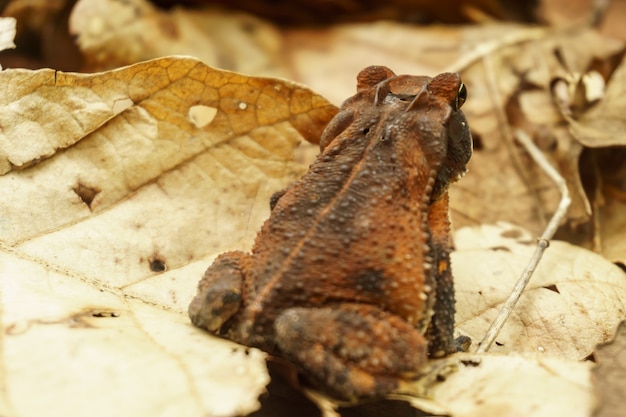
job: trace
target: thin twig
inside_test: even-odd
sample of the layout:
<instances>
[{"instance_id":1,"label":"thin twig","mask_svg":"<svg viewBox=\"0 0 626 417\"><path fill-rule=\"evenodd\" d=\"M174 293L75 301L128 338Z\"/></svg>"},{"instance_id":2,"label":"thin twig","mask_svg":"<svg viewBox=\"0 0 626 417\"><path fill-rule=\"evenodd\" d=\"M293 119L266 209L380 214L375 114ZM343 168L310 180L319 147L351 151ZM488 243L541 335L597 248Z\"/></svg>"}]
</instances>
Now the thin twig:
<instances>
[{"instance_id":1,"label":"thin twig","mask_svg":"<svg viewBox=\"0 0 626 417\"><path fill-rule=\"evenodd\" d=\"M610 5L611 1L609 0L596 0L592 2L592 8L589 19L589 27L599 27L604 19L606 15L607 10Z\"/></svg>"},{"instance_id":2,"label":"thin twig","mask_svg":"<svg viewBox=\"0 0 626 417\"><path fill-rule=\"evenodd\" d=\"M545 38L548 30L541 28L522 28L511 33L500 36L496 39L482 42L469 52L464 54L458 59L441 72L460 72L486 57L491 56L498 51L507 47L515 45Z\"/></svg>"},{"instance_id":3,"label":"thin twig","mask_svg":"<svg viewBox=\"0 0 626 417\"><path fill-rule=\"evenodd\" d=\"M571 200L565 179L551 166L543 154L535 145L532 140L524 131L516 130L514 133L516 138L524 147L538 165L550 178L558 187L561 195L561 199L557 209L550 220L542 235L538 240L536 249L526 268L515 285L510 295L504 304L497 317L488 330L485 336L478 346L477 353L482 353L487 351L491 346L512 312L523 291L527 285L546 248L548 248L550 239L553 237L560 223L565 216L571 203Z\"/></svg>"}]
</instances>

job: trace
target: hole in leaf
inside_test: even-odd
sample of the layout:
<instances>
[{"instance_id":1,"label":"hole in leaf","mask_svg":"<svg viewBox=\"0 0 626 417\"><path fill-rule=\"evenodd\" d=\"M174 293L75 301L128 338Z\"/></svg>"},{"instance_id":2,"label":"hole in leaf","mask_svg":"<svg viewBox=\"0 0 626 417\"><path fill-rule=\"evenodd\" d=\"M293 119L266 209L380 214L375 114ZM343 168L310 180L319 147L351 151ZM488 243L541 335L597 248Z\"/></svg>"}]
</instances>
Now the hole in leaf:
<instances>
[{"instance_id":1,"label":"hole in leaf","mask_svg":"<svg viewBox=\"0 0 626 417\"><path fill-rule=\"evenodd\" d=\"M116 100L114 101L112 110L114 114L118 114L127 109L131 107L134 103L130 98L124 98L126 99L122 99Z\"/></svg>"},{"instance_id":2,"label":"hole in leaf","mask_svg":"<svg viewBox=\"0 0 626 417\"><path fill-rule=\"evenodd\" d=\"M475 360L469 359L467 360L461 360L461 363L467 367L476 367L480 366L481 362L480 360Z\"/></svg>"},{"instance_id":3,"label":"hole in leaf","mask_svg":"<svg viewBox=\"0 0 626 417\"><path fill-rule=\"evenodd\" d=\"M511 252L511 249L505 246L493 246L495 247L491 247L490 250L504 252Z\"/></svg>"},{"instance_id":4,"label":"hole in leaf","mask_svg":"<svg viewBox=\"0 0 626 417\"><path fill-rule=\"evenodd\" d=\"M543 288L557 293L560 294L560 291L559 291L557 286L553 284L554 285L544 286Z\"/></svg>"},{"instance_id":5,"label":"hole in leaf","mask_svg":"<svg viewBox=\"0 0 626 417\"><path fill-rule=\"evenodd\" d=\"M194 105L189 108L188 116L191 122L198 128L202 128L211 123L214 119L217 113L217 108L203 105Z\"/></svg>"},{"instance_id":6,"label":"hole in leaf","mask_svg":"<svg viewBox=\"0 0 626 417\"><path fill-rule=\"evenodd\" d=\"M156 258L150 261L150 269L154 272L161 272L165 271L166 267L166 265L164 261L160 259Z\"/></svg>"},{"instance_id":7,"label":"hole in leaf","mask_svg":"<svg viewBox=\"0 0 626 417\"><path fill-rule=\"evenodd\" d=\"M101 192L100 188L88 186L79 182L73 189L73 190L91 210L91 205L97 194Z\"/></svg>"},{"instance_id":8,"label":"hole in leaf","mask_svg":"<svg viewBox=\"0 0 626 417\"><path fill-rule=\"evenodd\" d=\"M95 311L92 313L92 317L101 318L115 318L120 316L121 315L117 312L111 311Z\"/></svg>"},{"instance_id":9,"label":"hole in leaf","mask_svg":"<svg viewBox=\"0 0 626 417\"><path fill-rule=\"evenodd\" d=\"M588 361L596 363L596 357L594 352L593 352L588 355L588 356L583 359L584 361Z\"/></svg>"}]
</instances>

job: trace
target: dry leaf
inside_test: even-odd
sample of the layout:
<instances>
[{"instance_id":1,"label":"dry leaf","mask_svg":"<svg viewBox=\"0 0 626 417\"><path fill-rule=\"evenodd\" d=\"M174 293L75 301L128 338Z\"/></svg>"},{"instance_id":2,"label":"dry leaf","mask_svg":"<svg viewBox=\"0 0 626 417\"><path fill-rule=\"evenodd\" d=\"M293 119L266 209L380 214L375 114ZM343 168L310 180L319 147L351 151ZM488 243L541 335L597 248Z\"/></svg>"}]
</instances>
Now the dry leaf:
<instances>
[{"instance_id":1,"label":"dry leaf","mask_svg":"<svg viewBox=\"0 0 626 417\"><path fill-rule=\"evenodd\" d=\"M185 312L203 270L217 253L237 246L246 248L269 211L269 197L302 173L305 167L292 160L294 149L302 139L315 140L337 109L304 87L286 81L250 77L214 69L190 58L163 58L104 73L88 75L41 71L7 70L0 73L2 117L0 190L7 198L2 200L3 221L0 230L0 288L4 333L2 371L8 394L0 402L10 415L238 415L253 411L268 379L262 354L207 336L190 325Z\"/></svg>"},{"instance_id":2,"label":"dry leaf","mask_svg":"<svg viewBox=\"0 0 626 417\"><path fill-rule=\"evenodd\" d=\"M555 358L540 357L531 355L522 357L493 355L457 355L460 363L458 371L447 376L445 381L435 388L432 393L433 399L440 404L445 404L451 414L456 417L498 416L515 417L529 416L538 417L588 417L595 403L591 383L590 372L591 364L566 361Z\"/></svg>"},{"instance_id":3,"label":"dry leaf","mask_svg":"<svg viewBox=\"0 0 626 417\"><path fill-rule=\"evenodd\" d=\"M558 109L552 101L550 86L553 79L565 72L557 56L562 56L574 68L582 68L590 62L594 55L611 55L621 46L619 42L609 42L589 31L565 35L548 31L519 28L501 39L496 39L491 43L494 49L485 60L481 60L462 73L470 91L474 93L467 102L466 111L478 144L468 176L461 188L471 190L464 194L464 202L471 209L462 224L470 224L467 219L480 223L491 223L502 220L515 222L537 234L544 228L548 214L555 209L560 198L556 188L518 145L513 140L512 133L514 129L522 129L533 136L550 159L554 159L568 181L574 201L568 215L579 223L588 219L590 213L578 176L577 162L581 149L572 145L563 128Z\"/></svg>"},{"instance_id":4,"label":"dry leaf","mask_svg":"<svg viewBox=\"0 0 626 417\"><path fill-rule=\"evenodd\" d=\"M200 275L214 254L233 248L246 249L268 211L268 196L303 172L304 167L290 158L302 134L312 141L335 110L327 102L297 85L218 72L192 60L170 58L91 76L44 71L3 73L0 149L0 189L12 197L3 202L4 226L0 227L0 296L5 334L1 350L7 395L0 400L0 415L83 415L198 414L229 415L249 413L267 380L262 354L210 337L190 328L184 312ZM462 74L470 89L467 114L479 145L469 175L451 192L456 224L476 224L502 218L517 221L536 232L543 227L543 210L550 211L557 195L515 146L501 141L502 129L514 119L494 117L494 109L517 93L529 122L548 127L559 116L548 92L551 73L534 61L540 40L546 32L511 26L424 29L387 23L338 27L328 31L290 30L282 40L275 30L254 19L154 9L148 2L79 1L73 17L73 26L92 65L123 63L174 52L197 55L208 62L257 73L286 74L315 86L337 103L354 93L354 75L367 64L387 64L399 72L434 74L446 68L465 69L465 57L492 40L503 49ZM482 377L469 365L446 380L436 398L460 415L588 415L591 400L586 363L564 362L576 376L564 371L550 355L581 358L613 334L610 325L624 315L623 273L598 257L555 241L508 329L500 336L505 350L543 352L539 360L485 355ZM517 228L506 226L458 241L460 252L454 255L460 330L478 341L508 290L528 259L532 240ZM584 42L566 41L565 54L603 53L616 45L599 39L597 49ZM559 135L558 142L570 173L578 169L574 162L581 150ZM498 101L483 77L493 58L502 101ZM520 88L520 79L543 86L542 95ZM536 366L539 372L526 377L523 371ZM616 249L624 240L613 234ZM198 29L207 22L217 30ZM518 35L524 46L515 47Z\"/></svg>"},{"instance_id":5,"label":"dry leaf","mask_svg":"<svg viewBox=\"0 0 626 417\"><path fill-rule=\"evenodd\" d=\"M328 29L294 29L285 32L285 48L293 78L310 86L337 104L353 93L354 75L364 67L374 64L386 65L398 73L433 75L447 71L463 71L468 65L467 57L476 57L486 44L493 44L495 39L507 46L510 38L517 39L519 33L537 34L537 30L517 25L455 26L432 25L425 27L381 21L368 24L355 24L335 26ZM471 102L470 112L480 121L486 115L477 110L492 111L491 102L482 96L488 95L487 85L472 82L471 77L464 76L464 82L469 83L469 100L464 106L464 111ZM407 39L412 44L407 49Z\"/></svg>"},{"instance_id":6,"label":"dry leaf","mask_svg":"<svg viewBox=\"0 0 626 417\"><path fill-rule=\"evenodd\" d=\"M133 0L121 2L113 0L79 0L73 10L70 19L70 33L78 37L77 42L85 56L90 69L106 69L168 55L191 55L206 63L223 69L265 76L286 76L276 64L281 60L280 48L281 43L278 31L268 24L249 15L219 11L202 11L177 8L167 11L162 11L146 0Z\"/></svg>"},{"instance_id":7,"label":"dry leaf","mask_svg":"<svg viewBox=\"0 0 626 417\"><path fill-rule=\"evenodd\" d=\"M626 389L624 382L626 375L626 361L624 357L626 350L626 322L622 322L618 328L614 339L598 347L595 357L597 364L592 373L594 377L595 391L598 398L598 407L594 414L594 417L618 417L623 415L624 411L624 399L626 396Z\"/></svg>"},{"instance_id":8,"label":"dry leaf","mask_svg":"<svg viewBox=\"0 0 626 417\"><path fill-rule=\"evenodd\" d=\"M556 98L566 100L560 107L562 118L567 122L569 147L575 152L566 161L573 166L574 179L572 187L581 197L588 198L590 202L584 201L593 213L593 225L590 232L573 241L591 247L613 261L626 265L626 236L623 232L626 216L626 139L622 133L626 127L623 116L626 111L626 104L624 84L626 80L626 64L623 59L626 51L622 49L603 61L592 62L589 68L579 69L568 77L573 79L567 85L557 84L553 90ZM592 88L590 80L596 80L601 85L596 97L588 98ZM568 87L570 95L559 95L564 87Z\"/></svg>"},{"instance_id":9,"label":"dry leaf","mask_svg":"<svg viewBox=\"0 0 626 417\"><path fill-rule=\"evenodd\" d=\"M64 271L56 271L39 260L28 258L2 245L0 252L0 280L3 330L2 353L2 373L6 391L0 402L2 416L135 416L200 415L230 416L248 412L257 407L257 398L268 381L263 355L257 351L248 352L202 334L192 328L185 316L163 310L85 282L85 276L74 276Z\"/></svg>"},{"instance_id":10,"label":"dry leaf","mask_svg":"<svg viewBox=\"0 0 626 417\"><path fill-rule=\"evenodd\" d=\"M504 221L517 223L539 235L560 198L557 188L514 140L513 133L517 128L528 133L566 180L573 200L567 220L558 233L559 237L603 253L616 261L623 261L623 255L611 248L626 246L626 236L613 226L624 221L608 217L603 204L623 203L626 194L623 179L626 170L624 141L617 133L622 123L616 115L623 113L626 103L622 103L622 69L618 68L624 55L624 42L607 39L590 30L556 31L520 28L483 46L476 63L462 73L471 95L464 109L473 131L476 149L466 178L452 194L457 226ZM600 86L589 81L609 79L605 95ZM603 187L607 185L618 192L610 193ZM563 95L561 84L568 90ZM606 147L592 150L588 147Z\"/></svg>"},{"instance_id":11,"label":"dry leaf","mask_svg":"<svg viewBox=\"0 0 626 417\"><path fill-rule=\"evenodd\" d=\"M626 280L621 269L597 254L561 241L552 241L538 266L533 277L491 351L495 352L542 353L548 356L580 360L590 355L597 344L610 340L617 324L626 318ZM457 302L457 325L461 333L470 336L475 343L479 342L498 312L533 253L535 242L529 233L513 225L502 224L497 226L485 226L461 229L454 235L457 251L452 254Z\"/></svg>"},{"instance_id":12,"label":"dry leaf","mask_svg":"<svg viewBox=\"0 0 626 417\"><path fill-rule=\"evenodd\" d=\"M338 26L328 29L296 29L285 32L285 48L289 53L287 57L293 78L310 86L335 103L339 103L354 93L354 76L362 69L369 65L386 65L399 74L414 74L435 75L460 56L461 52L470 46L464 43L464 34L470 38L477 33L477 29L469 27L465 30L451 29L445 26L431 26L426 28L383 21L369 24L358 24ZM411 47L407 47L407 42L410 38Z\"/></svg>"}]
</instances>

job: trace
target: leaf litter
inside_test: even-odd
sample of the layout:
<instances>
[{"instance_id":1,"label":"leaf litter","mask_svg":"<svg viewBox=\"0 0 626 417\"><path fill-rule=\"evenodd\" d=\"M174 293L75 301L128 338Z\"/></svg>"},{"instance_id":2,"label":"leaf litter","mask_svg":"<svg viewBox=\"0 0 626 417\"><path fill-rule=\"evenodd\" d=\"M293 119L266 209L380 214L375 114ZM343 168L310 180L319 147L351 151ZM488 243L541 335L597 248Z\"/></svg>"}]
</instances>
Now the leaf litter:
<instances>
[{"instance_id":1,"label":"leaf litter","mask_svg":"<svg viewBox=\"0 0 626 417\"><path fill-rule=\"evenodd\" d=\"M84 321L84 312L112 311L122 315L118 317L99 318L95 323L127 317L127 311L138 317L139 306L146 307L140 300L149 302L148 311L161 311L164 315L154 314L158 319L154 323L173 321L179 325L175 315L185 308L196 282L212 256L205 253L216 253L233 248L247 248L258 226L268 213L267 202L271 193L302 173L305 165L292 163L276 162L262 168L255 166L254 173L262 172L269 184L241 186L239 179L248 177L252 170L237 171L228 166L222 166L223 161L232 160L234 165L248 165L251 157L255 162L268 158L267 147L247 138L235 140L234 149L218 152L210 158L177 155L177 151L186 151L179 139L169 141L167 136L180 127L179 121L185 120L190 129L203 129L220 119L215 106L195 103L186 105L187 111L177 111L173 118L167 112L172 96L184 102L189 96L178 97L164 93L159 97L146 99L146 108L141 107L142 100L136 101L123 94L112 99L100 92L106 98L104 106L88 94L79 97L72 106L83 107L87 110L75 121L70 118L48 119L50 126L67 130L68 135L55 140L54 136L40 138L37 126L22 128L31 138L44 139L25 147L22 141L2 150L9 162L3 165L9 179L28 175L37 180L37 171L55 165L54 160L65 158L62 163L58 162L57 170L47 168L47 174L56 180L47 182L42 174L40 182L33 181L29 191L15 197L12 202L23 202L11 213L19 217L3 228L9 238L3 241L6 258L2 265L12 264L21 265L20 260L35 266L43 266L48 276L55 273L67 276L71 284L82 282L104 294L114 294L115 301L87 302L92 298L86 297L85 303L67 308L64 304L53 301L61 294L73 294L64 286L62 291L54 290L43 298L30 300L26 304L56 309L55 314L38 314L36 308L28 311L36 312L32 317L12 322L10 314L3 313L3 322L19 335L20 329L43 328L54 326L71 326L76 317ZM555 202L550 186L533 171L534 167L520 152L514 143L503 144L499 138L505 137L501 130L503 120L512 126L524 128L531 126L531 132L552 132L545 140L544 152L555 159L555 165L567 170L564 175L571 180L571 189L578 190L579 199L577 209L571 211L572 219L585 219L589 212L584 203L584 188L575 182L578 169L577 160L586 161L586 149L576 149L577 143L593 148L593 142L604 148L606 140L594 141L594 137L603 133L601 120L591 116L595 109L598 115L610 117L613 110L618 112L621 107L619 89L620 70L614 70L611 76L604 75L606 88L598 101L577 114L575 119L570 117L571 126L582 125L584 134L573 135L585 140L572 141L570 129L576 133L576 127L562 130L560 120L565 117L556 104L552 104L552 82L556 79L571 79L568 74L586 74L591 67L589 58L579 59L575 54L592 50L597 61L610 63L621 48L620 43L608 42L603 38L582 40L575 32L571 37L554 37L547 32L540 42L536 38L505 48L498 48L486 59L480 60L472 66L462 67L465 82L469 84L471 97L467 104L468 114L480 146L475 155L474 164L464 183L474 178L476 185L463 184L458 190L453 190L454 221L457 226L471 225L475 228L484 223L491 223L501 220L513 220L537 233ZM528 297L532 299L534 293L548 295L546 304L554 318L547 320L542 317L543 307L536 311L534 301L520 306L519 321L510 323L511 330L501 336L505 342L501 349L505 351L512 347L513 352L526 352L539 351L541 356L563 355L569 358L580 358L593 349L594 343L608 339L612 333L609 322L602 324L603 302L586 299L580 300L561 296L560 290L569 286L569 278L583 277L592 279L585 286L590 286L591 298L598 290L594 287L603 286L611 301L607 304L615 306L622 315L613 316L612 321L623 317L624 309L618 306L625 293L621 287L596 281L599 276L593 271L606 271L606 277L618 277L620 271L599 257L589 257L585 251L579 252L567 245L563 251L568 260L556 259L554 268L564 269L565 273L544 281L544 273L536 277L544 286L531 287ZM428 36L428 31L389 24L375 26L380 32L375 39L364 37L372 31L372 26L356 25L340 29L322 43L336 52L332 56L320 49L319 43L299 51L295 49L284 59L291 60L289 66L299 70L289 78L307 80L307 84L320 86L317 90L330 90L329 95L336 95L333 102L351 94L352 79L356 71L339 71L347 65L359 68L372 63L372 52L378 53L386 47L373 48L378 38L388 43L392 36L404 39L424 33ZM596 221L595 242L604 250L623 247L624 238L612 224L619 224L620 214L624 212L619 206L621 199L619 178L609 181L610 167L599 177L597 168L593 173L596 179L601 179L589 204L595 213L602 214L602 221ZM104 167L121 167L128 180L119 181L111 187L103 187L109 180L94 173L77 181L56 183L61 173L66 173L68 178L77 178L77 173L83 173L82 152L89 154L90 149L83 137L99 137L100 130L116 124L119 119L126 120L132 128L114 129L96 141L103 146L94 147L94 153L101 152L106 161L107 155L119 153L121 157L113 164ZM485 39L496 38L493 27L486 30L481 39L480 30L464 30L452 31L435 28L434 33L451 35L450 45L439 49L447 58L438 57L436 47L434 56L421 73L434 73L442 70L442 64L449 64L464 50L472 50L471 45L481 45ZM501 281L504 276L515 277L523 265L523 259L513 261L505 257L499 265L495 260L493 254L524 253L507 240L485 248L488 266L492 260L494 269L478 275L483 277L494 271L494 280L486 287L509 285ZM467 296L461 289L476 264L472 261L468 267L454 267L459 289L458 313L484 298L476 287L484 288L485 284L481 279L469 278L469 282L475 284ZM573 344L557 343L568 336L566 329L581 326L586 330L599 330ZM486 65L493 65L497 65L498 84L494 86L491 81L472 75ZM245 409L250 410L256 406L253 399L268 379L259 374L256 387L250 390ZM207 225L219 239L209 245L204 238L192 238L199 233L197 225ZM279 136L293 137L283 151L291 156L297 135L292 126L279 130ZM428 54L418 49L414 59L405 60L406 72L414 73L415 60L423 61L422 57L432 57L432 47ZM208 178L229 178L227 185L219 187L216 180L210 187L198 188L197 184ZM561 38L559 48L566 51L567 61L556 59L550 41ZM551 57L553 64L538 67L538 80L530 69L535 68L536 56ZM66 196L53 204L44 205L41 211L28 214L33 208L56 194ZM477 316L492 314L502 296L496 295L484 310L476 312ZM588 405L576 407L574 415L588 415L591 402L586 395L580 396L576 396ZM155 128L164 144L139 152L145 144L155 140L153 135ZM584 387L588 382L588 365L582 363L577 378ZM392 49L375 57L389 63L398 57L398 52ZM307 68L317 68L313 62L330 62L328 70L313 74L306 71ZM490 400L505 403L510 395L495 391L487 396ZM199 359L194 359L195 355L206 357L206 351L199 348L196 353L189 355L189 368L196 367ZM361 46L368 53L346 54L345 46ZM206 397L201 406L193 410L216 410L215 405ZM486 411L469 402L473 407L463 411L451 405L460 414ZM17 274L14 269L3 282L7 287L14 284ZM221 341L202 335L200 339L215 341L215 347L210 352L220 352ZM495 236L511 234L511 226L501 225ZM28 288L34 291L41 286L49 286L55 281L43 280ZM482 232L471 240L474 245L480 246L487 233ZM474 331L466 325L460 329L469 335L480 334L480 325ZM162 165L163 173L150 174L154 161ZM506 111L504 119L493 119L499 105ZM245 112L250 106L242 106L241 101L233 101L230 106ZM216 380L208 365L202 380ZM527 384L519 384L520 389L527 396L533 396ZM44 409L54 400L44 398L37 404ZM613 151L608 147L609 154L619 151L623 143L612 143ZM140 90L147 77L137 77L136 87ZM594 156L597 167L608 168L598 156ZM490 318L484 317L474 321L485 327ZM503 26L495 32L511 33L512 27ZM453 385L441 384L439 388L451 393ZM494 88L499 89L500 101L493 101ZM147 138L135 138L135 132L148 132ZM509 402L506 409L510 412L521 411ZM170 165L161 159L175 158L179 163ZM125 136L133 139L125 146L119 146ZM41 374L29 374L31 381L41 379ZM516 389L508 380L498 385ZM167 335L162 340L162 345L173 343ZM530 321L531 338L524 339ZM181 351L173 350L172 357L180 358ZM20 387L19 380L11 379L12 386ZM181 217L189 226L178 227ZM167 23L168 15L164 13L158 17ZM461 249L454 258L465 259ZM619 252L614 250L612 259L619 260ZM26 390L13 398L26 398ZM23 188L14 186L8 190L13 193ZM283 68L272 74L289 74ZM460 42L465 42L464 48L453 49ZM522 103L511 112L511 103ZM207 175L205 166L216 166ZM14 305L12 313L25 310ZM31 109L39 105L36 100L29 104ZM332 84L337 75L345 79ZM578 283L574 282L574 295L578 293ZM97 166L98 160L95 156L90 165ZM180 244L189 244L185 250L179 250ZM25 267L19 269L26 276L29 269ZM75 292L80 300L83 290L79 289ZM550 152L555 141L558 152ZM23 372L23 366L16 361L15 366ZM515 183L508 183L502 178L515 179ZM187 160L202 161L195 164L187 164ZM82 374L78 371L73 376L79 380ZM321 36L309 32L310 39ZM60 104L59 112L69 111ZM575 237L580 235L580 228L574 230ZM485 355L482 361L490 361L490 355ZM494 107L479 108L493 102ZM56 108L52 106L50 111L57 116ZM88 345L89 336L80 342ZM226 218L233 219L233 224L222 220ZM551 334L556 328L559 339ZM535 139L547 137L535 133ZM234 197L243 190L245 196ZM336 46L345 41L344 49ZM299 34L295 31L286 35L295 36ZM494 381L493 376L488 376L486 381ZM197 251L188 249L201 245ZM474 384L477 379L470 379L468 383ZM617 136L610 134L609 139L614 140ZM101 223L90 218L102 218ZM67 227L74 229L70 232L64 232ZM606 309L608 315L616 310ZM135 318L133 323L144 323ZM133 160L137 157L142 160L138 163ZM589 49L590 42L597 46ZM545 273L550 277L552 268ZM618 69L619 61L612 66ZM598 108L609 109L602 113ZM42 274L41 269L32 274ZM193 90L193 83L186 87ZM148 59L154 56L145 56L141 59ZM550 70L542 73L542 67ZM567 301L561 306L560 299ZM32 121L26 117L25 124ZM471 251L470 258L477 255ZM197 404L198 395L193 394ZM585 44L585 49L576 46ZM489 202L489 207L484 207L485 202ZM133 258L133 263L124 261ZM579 307L592 305L588 309ZM118 38L117 45L124 39ZM523 26L516 29L523 32ZM6 208L12 204L6 201ZM38 360L45 360L45 354ZM548 254L555 248L554 243ZM573 238L563 233L563 237ZM81 152L73 151L80 147ZM567 364L576 367L571 361ZM160 120L156 124L152 119ZM10 299L8 295L2 301ZM543 296L537 300L543 302Z\"/></svg>"}]
</instances>

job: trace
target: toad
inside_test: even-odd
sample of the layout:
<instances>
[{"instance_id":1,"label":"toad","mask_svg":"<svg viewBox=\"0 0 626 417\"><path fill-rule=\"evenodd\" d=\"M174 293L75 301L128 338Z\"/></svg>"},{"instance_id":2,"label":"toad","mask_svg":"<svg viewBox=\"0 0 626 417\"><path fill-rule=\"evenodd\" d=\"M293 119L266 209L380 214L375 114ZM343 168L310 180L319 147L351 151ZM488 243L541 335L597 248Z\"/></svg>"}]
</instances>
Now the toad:
<instances>
[{"instance_id":1,"label":"toad","mask_svg":"<svg viewBox=\"0 0 626 417\"><path fill-rule=\"evenodd\" d=\"M429 357L441 357L457 350L453 337L455 306L450 260L451 243L449 235L448 186L464 174L472 151L472 140L466 119L460 108L466 99L466 89L458 74L446 73L434 77L397 75L384 66L369 66L357 76L357 93L345 101L320 138L321 153L301 179L274 195L270 201L271 215L259 232L250 254L238 251L221 254L207 270L199 284L198 292L188 309L194 325L244 345L255 347L290 360L311 384L340 399L349 400L378 397L397 390L401 383L417 376Z\"/></svg>"}]
</instances>

